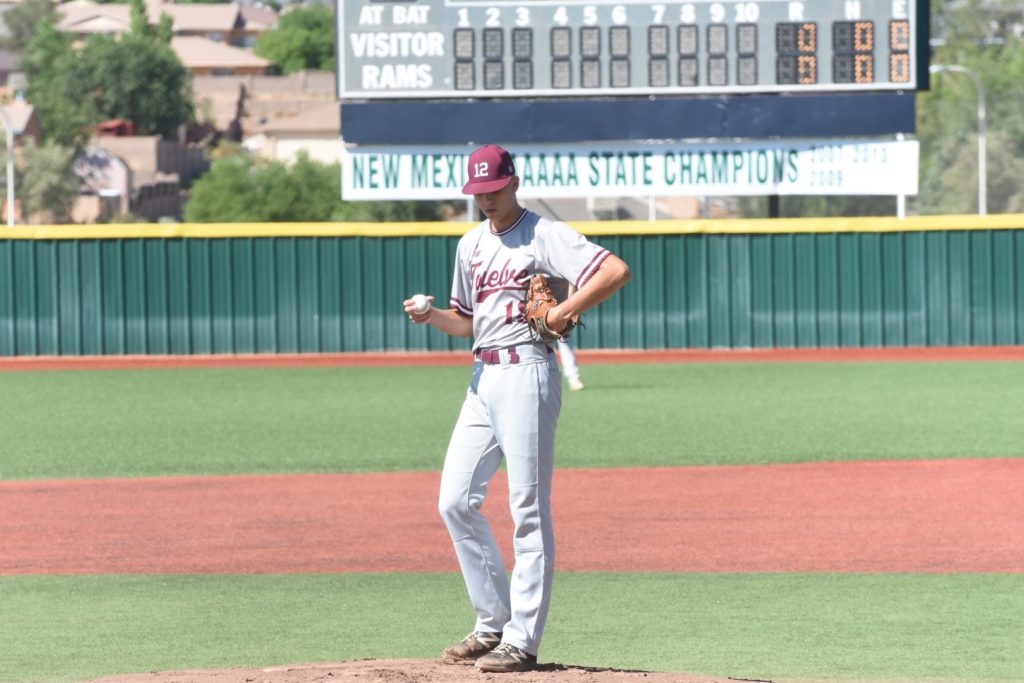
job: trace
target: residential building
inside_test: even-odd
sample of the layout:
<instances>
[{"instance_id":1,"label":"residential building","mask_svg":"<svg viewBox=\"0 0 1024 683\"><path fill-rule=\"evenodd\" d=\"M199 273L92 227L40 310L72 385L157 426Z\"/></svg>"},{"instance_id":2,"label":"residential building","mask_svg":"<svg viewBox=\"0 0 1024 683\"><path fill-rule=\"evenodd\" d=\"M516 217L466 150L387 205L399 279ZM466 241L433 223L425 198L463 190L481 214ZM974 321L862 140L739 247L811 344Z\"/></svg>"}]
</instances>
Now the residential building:
<instances>
[{"instance_id":1,"label":"residential building","mask_svg":"<svg viewBox=\"0 0 1024 683\"><path fill-rule=\"evenodd\" d=\"M292 116L276 116L254 126L252 133L245 138L243 145L258 155L288 162L293 161L300 152L306 152L311 159L326 164L340 163L342 148L340 136L340 107L334 101L307 108Z\"/></svg>"},{"instance_id":2,"label":"residential building","mask_svg":"<svg viewBox=\"0 0 1024 683\"><path fill-rule=\"evenodd\" d=\"M252 48L259 34L277 27L277 14L268 8L236 3L196 3L176 4L150 0L147 4L147 15L151 24L158 25L162 14L171 16L173 32L177 36L200 37L216 42L237 47ZM58 9L61 19L57 26L58 30L74 34L83 39L92 34L118 34L129 30L131 23L131 5L126 3L99 4L88 0L73 0L59 5Z\"/></svg>"},{"instance_id":3,"label":"residential building","mask_svg":"<svg viewBox=\"0 0 1024 683\"><path fill-rule=\"evenodd\" d=\"M171 45L184 66L195 76L225 76L266 75L273 72L274 67L272 62L256 55L250 50L236 47L199 36L176 36L172 38Z\"/></svg>"}]
</instances>

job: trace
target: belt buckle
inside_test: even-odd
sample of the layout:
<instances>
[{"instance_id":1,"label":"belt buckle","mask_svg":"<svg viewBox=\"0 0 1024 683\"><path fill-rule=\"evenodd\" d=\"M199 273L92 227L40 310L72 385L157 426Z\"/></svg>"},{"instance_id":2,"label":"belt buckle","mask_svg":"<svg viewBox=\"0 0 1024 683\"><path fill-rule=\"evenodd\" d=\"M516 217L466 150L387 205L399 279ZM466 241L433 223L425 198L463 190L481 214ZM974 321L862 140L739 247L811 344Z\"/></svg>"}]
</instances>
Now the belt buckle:
<instances>
[{"instance_id":1,"label":"belt buckle","mask_svg":"<svg viewBox=\"0 0 1024 683\"><path fill-rule=\"evenodd\" d=\"M495 363L507 366L517 364L521 361L516 349L515 345L500 349L496 349L493 351Z\"/></svg>"},{"instance_id":2,"label":"belt buckle","mask_svg":"<svg viewBox=\"0 0 1024 683\"><path fill-rule=\"evenodd\" d=\"M498 348L492 349L483 349L477 352L477 358L483 363L489 365L509 365L518 364L521 359L514 346L503 349Z\"/></svg>"}]
</instances>

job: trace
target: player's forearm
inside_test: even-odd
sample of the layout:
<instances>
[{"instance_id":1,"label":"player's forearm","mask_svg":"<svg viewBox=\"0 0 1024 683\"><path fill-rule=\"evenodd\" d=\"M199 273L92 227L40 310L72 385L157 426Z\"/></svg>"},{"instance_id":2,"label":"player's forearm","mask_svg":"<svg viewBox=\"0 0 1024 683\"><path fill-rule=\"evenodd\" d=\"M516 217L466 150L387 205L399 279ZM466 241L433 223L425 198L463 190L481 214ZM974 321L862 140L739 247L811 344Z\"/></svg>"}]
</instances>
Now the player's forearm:
<instances>
[{"instance_id":1,"label":"player's forearm","mask_svg":"<svg viewBox=\"0 0 1024 683\"><path fill-rule=\"evenodd\" d=\"M631 277L631 272L627 264L615 255L609 255L596 272L585 285L570 296L552 311L558 318L555 323L572 319L608 299L626 284Z\"/></svg>"},{"instance_id":2,"label":"player's forearm","mask_svg":"<svg viewBox=\"0 0 1024 683\"><path fill-rule=\"evenodd\" d=\"M416 324L430 324L441 331L453 336L468 337L473 334L473 322L471 317L464 316L454 309L439 309L432 304L436 298L432 295L426 295L418 294L403 301L404 311L412 322Z\"/></svg>"},{"instance_id":3,"label":"player's forearm","mask_svg":"<svg viewBox=\"0 0 1024 683\"><path fill-rule=\"evenodd\" d=\"M461 337L470 337L473 333L473 323L472 318L465 317L454 309L446 309L432 308L430 312L430 317L425 321L441 331L452 336Z\"/></svg>"}]
</instances>

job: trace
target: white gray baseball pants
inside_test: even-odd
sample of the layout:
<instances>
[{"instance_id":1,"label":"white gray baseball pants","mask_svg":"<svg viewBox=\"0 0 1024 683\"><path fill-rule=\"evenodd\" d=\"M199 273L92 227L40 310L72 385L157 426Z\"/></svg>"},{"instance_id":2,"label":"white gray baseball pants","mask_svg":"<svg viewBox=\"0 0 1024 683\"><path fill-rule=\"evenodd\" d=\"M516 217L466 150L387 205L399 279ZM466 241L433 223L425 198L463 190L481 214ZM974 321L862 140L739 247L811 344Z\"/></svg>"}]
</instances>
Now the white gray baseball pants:
<instances>
[{"instance_id":1,"label":"white gray baseball pants","mask_svg":"<svg viewBox=\"0 0 1024 683\"><path fill-rule=\"evenodd\" d=\"M555 561L555 543L551 511L551 497L555 433L562 400L562 386L556 356L543 345L519 347L512 363L507 349L496 353L496 364L475 363L471 383L451 438L442 473L438 507L453 541L477 620L474 631L504 632L503 641L537 655L550 603ZM503 456L507 465L510 508L515 529L513 541L515 562L509 582L504 561L491 528L481 510L488 492L488 484L498 469Z\"/></svg>"}]
</instances>

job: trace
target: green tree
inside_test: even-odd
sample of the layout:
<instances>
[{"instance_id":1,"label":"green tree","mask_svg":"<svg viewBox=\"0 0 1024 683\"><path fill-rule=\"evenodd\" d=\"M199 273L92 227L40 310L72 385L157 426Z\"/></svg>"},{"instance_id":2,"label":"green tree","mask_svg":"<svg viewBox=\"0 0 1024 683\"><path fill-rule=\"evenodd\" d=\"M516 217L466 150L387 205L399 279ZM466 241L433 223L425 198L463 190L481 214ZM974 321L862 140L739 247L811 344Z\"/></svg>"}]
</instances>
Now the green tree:
<instances>
[{"instance_id":1,"label":"green tree","mask_svg":"<svg viewBox=\"0 0 1024 683\"><path fill-rule=\"evenodd\" d=\"M285 74L307 69L330 71L335 70L335 47L334 43L335 23L333 9L324 5L311 5L306 7L297 7L281 16L277 28L260 35L254 49L255 53L277 64Z\"/></svg>"},{"instance_id":2,"label":"green tree","mask_svg":"<svg viewBox=\"0 0 1024 683\"><path fill-rule=\"evenodd\" d=\"M79 183L72 167L77 151L73 148L51 143L37 146L32 138L28 138L19 153L20 161L16 174L16 197L26 217L49 211L48 219L58 223L68 221L73 204L78 191Z\"/></svg>"},{"instance_id":3,"label":"green tree","mask_svg":"<svg viewBox=\"0 0 1024 683\"><path fill-rule=\"evenodd\" d=\"M41 125L43 139L60 145L82 148L91 136L90 128L102 119L92 97L81 97L81 93L70 91L79 70L78 59L69 35L58 32L50 22L44 20L22 53L21 64L27 79L27 98L34 106Z\"/></svg>"},{"instance_id":4,"label":"green tree","mask_svg":"<svg viewBox=\"0 0 1024 683\"><path fill-rule=\"evenodd\" d=\"M938 44L931 57L931 63L963 66L971 70L980 80L985 93L987 129L987 208L990 213L1017 211L1024 205L1024 188L1020 184L1021 160L1024 156L1024 116L1020 104L1024 99L1024 45L1016 34L1021 4L1018 0L966 0L962 2L934 2L932 21ZM921 153L920 188L914 207L921 214L977 212L978 142L977 90L971 78L962 73L938 73L931 76L931 91L919 93L917 130Z\"/></svg>"},{"instance_id":5,"label":"green tree","mask_svg":"<svg viewBox=\"0 0 1024 683\"><path fill-rule=\"evenodd\" d=\"M27 97L36 108L45 139L64 145L82 148L91 136L92 127L104 120L118 117L131 120L140 134L171 135L179 125L194 118L191 93L191 77L169 45L154 35L130 32L118 37L102 35L91 36L80 50L73 47L68 36L60 33L48 22L43 22L23 52L22 63L28 80Z\"/></svg>"},{"instance_id":6,"label":"green tree","mask_svg":"<svg viewBox=\"0 0 1024 683\"><path fill-rule=\"evenodd\" d=\"M162 13L157 26L155 30L155 34L158 39L165 44L170 45L174 35L173 22L173 18L168 14Z\"/></svg>"},{"instance_id":7,"label":"green tree","mask_svg":"<svg viewBox=\"0 0 1024 683\"><path fill-rule=\"evenodd\" d=\"M173 34L173 18L166 13L162 12L156 25L151 24L145 0L130 0L130 32L136 35L159 39L163 43L170 44Z\"/></svg>"},{"instance_id":8,"label":"green tree","mask_svg":"<svg viewBox=\"0 0 1024 683\"><path fill-rule=\"evenodd\" d=\"M7 28L7 35L0 38L0 48L19 53L25 48L37 32L37 27L44 22L55 23L57 19L56 4L51 0L23 0L2 15Z\"/></svg>"},{"instance_id":9,"label":"green tree","mask_svg":"<svg viewBox=\"0 0 1024 683\"><path fill-rule=\"evenodd\" d=\"M139 35L150 35L152 30L148 22L148 12L144 0L131 0L130 5L130 21L131 33Z\"/></svg>"},{"instance_id":10,"label":"green tree","mask_svg":"<svg viewBox=\"0 0 1024 683\"><path fill-rule=\"evenodd\" d=\"M189 200L185 208L185 220L189 222L290 222L438 220L442 206L433 202L345 202L340 199L340 165L315 162L302 152L291 166L276 160L256 160L235 148L214 154L215 160L210 170L193 184Z\"/></svg>"},{"instance_id":11,"label":"green tree","mask_svg":"<svg viewBox=\"0 0 1024 683\"><path fill-rule=\"evenodd\" d=\"M138 133L169 136L182 124L194 118L191 93L191 76L170 46L153 36L129 32L117 38L109 36L95 36L89 39L80 56L80 68L78 90L81 96L94 98L97 109L104 118L120 118L132 120Z\"/></svg>"}]
</instances>

